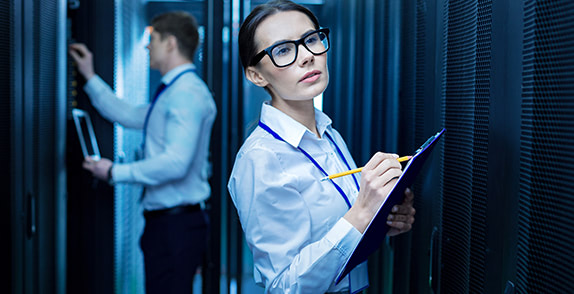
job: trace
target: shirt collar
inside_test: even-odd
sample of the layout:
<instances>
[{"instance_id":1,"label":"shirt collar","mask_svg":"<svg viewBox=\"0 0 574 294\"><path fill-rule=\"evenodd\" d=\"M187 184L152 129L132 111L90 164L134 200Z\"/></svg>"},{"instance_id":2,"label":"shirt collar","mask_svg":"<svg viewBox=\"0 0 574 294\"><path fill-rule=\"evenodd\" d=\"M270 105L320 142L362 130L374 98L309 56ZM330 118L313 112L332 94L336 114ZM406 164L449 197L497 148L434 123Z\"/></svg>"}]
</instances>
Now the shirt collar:
<instances>
[{"instance_id":1,"label":"shirt collar","mask_svg":"<svg viewBox=\"0 0 574 294\"><path fill-rule=\"evenodd\" d=\"M164 75L161 80L162 84L168 85L172 82L174 78L180 74L182 72L191 69L195 70L196 66L190 63L188 63L176 67L171 70Z\"/></svg>"},{"instance_id":2,"label":"shirt collar","mask_svg":"<svg viewBox=\"0 0 574 294\"><path fill-rule=\"evenodd\" d=\"M296 148L298 147L306 132L314 137L315 135L303 125L292 118L275 107L271 106L270 101L265 101L262 106L260 120L268 126L289 144ZM321 111L315 108L315 117L317 129L322 138L327 129L331 127L332 120Z\"/></svg>"}]
</instances>

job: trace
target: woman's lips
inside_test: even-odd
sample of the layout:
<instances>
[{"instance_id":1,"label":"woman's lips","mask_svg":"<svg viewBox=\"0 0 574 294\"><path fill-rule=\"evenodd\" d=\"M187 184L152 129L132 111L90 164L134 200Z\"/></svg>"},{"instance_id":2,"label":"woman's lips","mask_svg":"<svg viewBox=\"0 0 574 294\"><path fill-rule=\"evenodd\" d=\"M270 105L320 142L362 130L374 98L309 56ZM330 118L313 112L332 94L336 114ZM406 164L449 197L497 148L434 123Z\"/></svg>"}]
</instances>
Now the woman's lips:
<instances>
[{"instance_id":1,"label":"woman's lips","mask_svg":"<svg viewBox=\"0 0 574 294\"><path fill-rule=\"evenodd\" d=\"M316 81L320 77L321 73L321 72L317 70L315 70L310 72L309 72L303 76L303 78L298 82L309 83Z\"/></svg>"}]
</instances>

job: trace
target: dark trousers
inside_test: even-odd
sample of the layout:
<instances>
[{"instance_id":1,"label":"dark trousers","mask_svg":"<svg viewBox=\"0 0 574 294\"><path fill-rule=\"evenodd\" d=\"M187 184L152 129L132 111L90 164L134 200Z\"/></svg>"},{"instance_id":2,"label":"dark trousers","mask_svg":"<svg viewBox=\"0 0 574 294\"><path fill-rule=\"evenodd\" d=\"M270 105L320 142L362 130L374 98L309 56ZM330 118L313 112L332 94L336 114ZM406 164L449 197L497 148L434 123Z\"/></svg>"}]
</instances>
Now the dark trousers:
<instances>
[{"instance_id":1,"label":"dark trousers","mask_svg":"<svg viewBox=\"0 0 574 294\"><path fill-rule=\"evenodd\" d=\"M200 210L192 212L186 212L179 214L147 217L143 235L140 240L140 244L144 258L146 290L147 294L163 293L170 294L183 293L188 294L192 293L194 275L203 258L207 245L209 223L208 216L205 211Z\"/></svg>"}]
</instances>

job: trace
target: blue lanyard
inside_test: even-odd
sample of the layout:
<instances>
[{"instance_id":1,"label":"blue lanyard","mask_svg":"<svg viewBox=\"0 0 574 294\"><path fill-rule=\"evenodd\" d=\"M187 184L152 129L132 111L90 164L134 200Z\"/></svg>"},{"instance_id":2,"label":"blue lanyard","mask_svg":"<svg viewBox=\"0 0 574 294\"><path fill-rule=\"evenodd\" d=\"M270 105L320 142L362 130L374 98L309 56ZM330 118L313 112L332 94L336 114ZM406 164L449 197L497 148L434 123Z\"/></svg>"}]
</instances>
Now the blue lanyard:
<instances>
[{"instance_id":1,"label":"blue lanyard","mask_svg":"<svg viewBox=\"0 0 574 294\"><path fill-rule=\"evenodd\" d=\"M300 147L297 147L325 176L329 176L328 175L325 171L318 163L314 158L303 149ZM268 132L274 137L279 140L285 142L285 140L283 139L275 132L269 127L265 124L263 122L259 121L258 125ZM352 206L346 195L339 185L338 185L332 180L330 180L331 182L342 196L346 203L349 208ZM339 149L335 142L331 139L331 140L335 145L341 156L342 154ZM343 158L344 162L348 165L348 164L344 157ZM358 185L357 183L357 187L359 187Z\"/></svg>"},{"instance_id":2,"label":"blue lanyard","mask_svg":"<svg viewBox=\"0 0 574 294\"><path fill-rule=\"evenodd\" d=\"M175 81L179 78L184 74L190 72L195 72L195 69L189 69L180 73L168 84L164 86L156 93L152 101L145 118L143 129L143 137L142 148L142 152L144 152L145 148L145 144L147 132L147 127L149 120L149 118L154 107L162 92L170 86L175 83Z\"/></svg>"},{"instance_id":3,"label":"blue lanyard","mask_svg":"<svg viewBox=\"0 0 574 294\"><path fill-rule=\"evenodd\" d=\"M326 135L331 141L333 143L337 150L340 156L343 160L349 170L351 170L351 168L341 150L332 138L326 131L325 133ZM352 176L357 187L357 190L360 190L360 187L358 182L355 176L355 174L352 174Z\"/></svg>"}]
</instances>

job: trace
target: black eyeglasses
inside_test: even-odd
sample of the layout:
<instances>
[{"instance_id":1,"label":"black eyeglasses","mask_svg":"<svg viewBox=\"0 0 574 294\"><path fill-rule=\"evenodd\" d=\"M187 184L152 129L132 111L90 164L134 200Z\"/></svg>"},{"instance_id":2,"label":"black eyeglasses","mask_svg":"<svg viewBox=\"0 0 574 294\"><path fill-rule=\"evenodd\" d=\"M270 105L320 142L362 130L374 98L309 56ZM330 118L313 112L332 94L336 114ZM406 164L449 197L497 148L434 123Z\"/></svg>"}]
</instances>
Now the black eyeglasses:
<instances>
[{"instance_id":1,"label":"black eyeglasses","mask_svg":"<svg viewBox=\"0 0 574 294\"><path fill-rule=\"evenodd\" d=\"M273 45L263 50L253 57L249 66L254 66L266 55L268 55L273 63L277 67L285 67L294 63L297 58L299 45L303 45L308 51L315 55L319 55L328 51L330 47L329 38L329 28L322 28L308 33L298 40L286 41Z\"/></svg>"}]
</instances>

